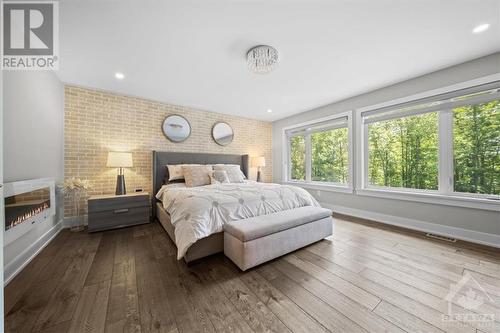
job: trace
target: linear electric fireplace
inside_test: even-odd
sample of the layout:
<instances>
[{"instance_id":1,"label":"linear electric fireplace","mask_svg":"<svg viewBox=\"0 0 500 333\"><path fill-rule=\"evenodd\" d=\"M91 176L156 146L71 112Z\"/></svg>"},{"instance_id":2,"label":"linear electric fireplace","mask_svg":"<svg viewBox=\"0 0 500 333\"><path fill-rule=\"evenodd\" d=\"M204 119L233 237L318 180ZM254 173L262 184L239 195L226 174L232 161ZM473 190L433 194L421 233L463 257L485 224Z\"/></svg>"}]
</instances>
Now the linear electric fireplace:
<instances>
[{"instance_id":1,"label":"linear electric fireplace","mask_svg":"<svg viewBox=\"0 0 500 333\"><path fill-rule=\"evenodd\" d=\"M5 245L10 243L41 223L53 216L55 211L55 184L53 180L47 179L36 179L9 183L5 184L4 196L5 214L5 221L4 226L5 230L4 239Z\"/></svg>"}]
</instances>

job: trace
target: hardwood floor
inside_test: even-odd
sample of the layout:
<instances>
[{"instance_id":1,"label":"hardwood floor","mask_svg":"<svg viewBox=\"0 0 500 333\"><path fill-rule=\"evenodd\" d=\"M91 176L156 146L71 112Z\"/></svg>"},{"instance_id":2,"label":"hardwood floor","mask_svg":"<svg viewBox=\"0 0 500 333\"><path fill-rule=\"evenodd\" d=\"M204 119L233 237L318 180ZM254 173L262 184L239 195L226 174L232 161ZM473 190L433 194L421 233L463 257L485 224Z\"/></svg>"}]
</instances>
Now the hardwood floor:
<instances>
[{"instance_id":1,"label":"hardwood floor","mask_svg":"<svg viewBox=\"0 0 500 333\"><path fill-rule=\"evenodd\" d=\"M62 231L5 289L5 332L308 332L500 332L500 251L465 243L446 243L428 239L417 233L343 217L335 219L334 236L242 274L223 254L203 259L188 267L175 257L175 247L158 223L93 234ZM481 294L483 287L490 299L472 309L457 308L466 314L494 314L496 321L487 326L479 322L445 323L441 317L448 312L447 294L451 283L457 283L468 272L480 283L471 290Z\"/></svg>"}]
</instances>

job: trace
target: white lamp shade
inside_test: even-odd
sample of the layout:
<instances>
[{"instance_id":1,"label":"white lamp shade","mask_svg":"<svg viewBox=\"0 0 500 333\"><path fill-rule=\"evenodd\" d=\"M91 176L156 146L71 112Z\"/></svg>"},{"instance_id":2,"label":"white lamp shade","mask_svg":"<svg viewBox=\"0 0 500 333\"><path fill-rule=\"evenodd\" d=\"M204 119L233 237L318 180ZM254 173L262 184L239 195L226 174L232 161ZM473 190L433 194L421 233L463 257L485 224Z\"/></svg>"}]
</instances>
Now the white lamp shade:
<instances>
[{"instance_id":1,"label":"white lamp shade","mask_svg":"<svg viewBox=\"0 0 500 333\"><path fill-rule=\"evenodd\" d=\"M108 154L107 163L107 167L113 167L120 168L131 167L133 166L132 153L128 152L109 152Z\"/></svg>"},{"instance_id":2,"label":"white lamp shade","mask_svg":"<svg viewBox=\"0 0 500 333\"><path fill-rule=\"evenodd\" d=\"M252 158L252 166L255 167L265 167L266 165L265 161L265 157L261 156L260 157L256 157Z\"/></svg>"}]
</instances>

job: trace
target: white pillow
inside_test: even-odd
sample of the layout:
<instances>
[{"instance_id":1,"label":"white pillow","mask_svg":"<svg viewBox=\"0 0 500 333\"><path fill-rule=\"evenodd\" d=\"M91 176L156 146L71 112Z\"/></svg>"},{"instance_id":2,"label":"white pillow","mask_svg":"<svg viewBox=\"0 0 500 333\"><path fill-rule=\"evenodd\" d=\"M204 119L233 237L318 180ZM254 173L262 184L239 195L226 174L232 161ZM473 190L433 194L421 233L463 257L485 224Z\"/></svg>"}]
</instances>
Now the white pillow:
<instances>
[{"instance_id":1,"label":"white pillow","mask_svg":"<svg viewBox=\"0 0 500 333\"><path fill-rule=\"evenodd\" d=\"M212 184L231 183L230 182L227 172L224 170L213 170L210 176L211 181L211 185Z\"/></svg>"},{"instance_id":2,"label":"white pillow","mask_svg":"<svg viewBox=\"0 0 500 333\"><path fill-rule=\"evenodd\" d=\"M222 170L226 171L227 174L230 182L233 183L243 183L245 179L245 177L242 171L241 170L239 165L235 165L229 164L225 165L219 164L218 165L214 165L214 170Z\"/></svg>"}]
</instances>

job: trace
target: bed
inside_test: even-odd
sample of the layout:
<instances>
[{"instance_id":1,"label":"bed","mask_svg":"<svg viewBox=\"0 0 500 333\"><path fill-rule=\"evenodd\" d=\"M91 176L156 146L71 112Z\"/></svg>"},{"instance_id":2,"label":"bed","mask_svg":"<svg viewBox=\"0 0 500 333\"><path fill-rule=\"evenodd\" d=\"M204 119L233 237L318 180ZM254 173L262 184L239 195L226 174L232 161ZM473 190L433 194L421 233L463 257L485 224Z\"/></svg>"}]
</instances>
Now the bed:
<instances>
[{"instance_id":1,"label":"bed","mask_svg":"<svg viewBox=\"0 0 500 333\"><path fill-rule=\"evenodd\" d=\"M258 183L250 181L242 183L220 184L187 188L183 185L178 183L166 185L168 177L168 171L165 165L180 164L238 164L244 174L248 178L249 162L249 155L207 154L171 152L163 152L153 151L153 189L155 195L153 199L154 214L178 248L178 259L184 258L187 263L224 250L223 225L229 221L241 220L251 217L270 214L281 211L307 206L319 206L316 200L306 191L299 187L275 184Z\"/></svg>"}]
</instances>

